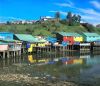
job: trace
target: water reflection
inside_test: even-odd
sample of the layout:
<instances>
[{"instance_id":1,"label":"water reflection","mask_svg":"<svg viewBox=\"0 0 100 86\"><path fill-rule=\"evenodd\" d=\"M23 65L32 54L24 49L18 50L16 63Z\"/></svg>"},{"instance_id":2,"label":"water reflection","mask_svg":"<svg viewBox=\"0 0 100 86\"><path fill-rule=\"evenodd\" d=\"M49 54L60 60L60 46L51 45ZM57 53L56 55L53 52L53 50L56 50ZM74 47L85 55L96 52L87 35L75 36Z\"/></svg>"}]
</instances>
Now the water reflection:
<instances>
[{"instance_id":1,"label":"water reflection","mask_svg":"<svg viewBox=\"0 0 100 86\"><path fill-rule=\"evenodd\" d=\"M22 56L23 57L19 56L21 57L12 57L4 59L0 58L0 68L8 67L14 64L19 64L28 63L28 61L26 57Z\"/></svg>"},{"instance_id":2,"label":"water reflection","mask_svg":"<svg viewBox=\"0 0 100 86\"><path fill-rule=\"evenodd\" d=\"M98 64L100 63L100 59L99 56L100 58L100 53L99 51L97 52L98 51L94 52L77 52L73 51L75 52L62 52L50 54L40 54L26 55L18 57L13 57L4 59L0 58L0 68L7 67L13 64L19 64L17 63L24 64L22 63L33 64L54 64L58 62L58 61L62 61L63 64L88 64L92 65L94 64Z\"/></svg>"},{"instance_id":3,"label":"water reflection","mask_svg":"<svg viewBox=\"0 0 100 86\"><path fill-rule=\"evenodd\" d=\"M34 59L33 55L28 55L28 61L31 63L45 63L49 61L49 59L43 58L39 58L35 57Z\"/></svg>"},{"instance_id":4,"label":"water reflection","mask_svg":"<svg viewBox=\"0 0 100 86\"><path fill-rule=\"evenodd\" d=\"M41 63L44 64L42 63L47 64L54 64L60 61L64 64L93 64L100 63L100 59L99 61L100 57L99 59L100 53L100 52L78 52L72 51L74 52L63 52L51 54L40 54L28 55L28 61L31 63L36 63L37 64Z\"/></svg>"}]
</instances>

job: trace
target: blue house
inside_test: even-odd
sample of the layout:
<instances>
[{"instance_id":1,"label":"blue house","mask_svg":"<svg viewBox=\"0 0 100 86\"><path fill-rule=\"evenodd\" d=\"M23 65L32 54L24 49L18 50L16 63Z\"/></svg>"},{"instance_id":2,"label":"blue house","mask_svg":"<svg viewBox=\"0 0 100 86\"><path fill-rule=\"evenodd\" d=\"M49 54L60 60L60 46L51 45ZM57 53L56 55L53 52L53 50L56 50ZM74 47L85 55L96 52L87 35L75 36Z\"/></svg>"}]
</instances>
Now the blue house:
<instances>
[{"instance_id":1,"label":"blue house","mask_svg":"<svg viewBox=\"0 0 100 86\"><path fill-rule=\"evenodd\" d=\"M53 44L57 42L57 38L51 37L47 37L46 40L51 43Z\"/></svg>"},{"instance_id":2,"label":"blue house","mask_svg":"<svg viewBox=\"0 0 100 86\"><path fill-rule=\"evenodd\" d=\"M15 34L8 32L0 32L0 39L3 40L13 40L13 35Z\"/></svg>"},{"instance_id":3,"label":"blue house","mask_svg":"<svg viewBox=\"0 0 100 86\"><path fill-rule=\"evenodd\" d=\"M100 40L100 35L96 33L90 33L84 32L80 34L82 35L85 42L92 42Z\"/></svg>"}]
</instances>

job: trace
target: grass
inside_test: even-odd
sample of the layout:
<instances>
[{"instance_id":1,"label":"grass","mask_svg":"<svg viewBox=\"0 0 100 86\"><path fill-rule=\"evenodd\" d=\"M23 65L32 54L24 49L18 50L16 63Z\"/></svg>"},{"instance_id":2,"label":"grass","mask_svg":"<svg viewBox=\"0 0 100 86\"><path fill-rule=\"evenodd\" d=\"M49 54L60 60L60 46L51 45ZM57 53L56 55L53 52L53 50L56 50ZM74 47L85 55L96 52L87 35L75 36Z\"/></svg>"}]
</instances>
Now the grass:
<instances>
[{"instance_id":1,"label":"grass","mask_svg":"<svg viewBox=\"0 0 100 86\"><path fill-rule=\"evenodd\" d=\"M54 23L55 22L45 21L47 22L36 24L30 24L20 25L22 24L18 25L12 25L14 24L10 25L0 25L0 31L2 31L6 32L7 30L7 32L20 33L26 33L34 35L38 35L51 36L55 36L55 34L52 34L52 33L60 31L71 32L88 32L87 28L84 27L80 25L78 26L70 26L63 24L62 24L58 22ZM93 32L96 32L100 34L100 28L93 28Z\"/></svg>"}]
</instances>

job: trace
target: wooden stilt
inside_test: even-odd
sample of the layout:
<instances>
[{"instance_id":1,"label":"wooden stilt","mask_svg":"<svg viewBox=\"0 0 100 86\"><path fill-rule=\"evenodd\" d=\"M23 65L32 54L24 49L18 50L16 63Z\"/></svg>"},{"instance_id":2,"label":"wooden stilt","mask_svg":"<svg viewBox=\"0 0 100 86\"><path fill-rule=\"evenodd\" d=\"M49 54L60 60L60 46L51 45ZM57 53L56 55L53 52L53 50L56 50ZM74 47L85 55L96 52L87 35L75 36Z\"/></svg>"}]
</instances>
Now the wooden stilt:
<instances>
[{"instance_id":1,"label":"wooden stilt","mask_svg":"<svg viewBox=\"0 0 100 86\"><path fill-rule=\"evenodd\" d=\"M19 52L19 57L21 54L21 49Z\"/></svg>"},{"instance_id":2,"label":"wooden stilt","mask_svg":"<svg viewBox=\"0 0 100 86\"><path fill-rule=\"evenodd\" d=\"M14 52L14 58L15 56L15 50Z\"/></svg>"},{"instance_id":3,"label":"wooden stilt","mask_svg":"<svg viewBox=\"0 0 100 86\"><path fill-rule=\"evenodd\" d=\"M9 53L11 52L7 51L7 56L9 59Z\"/></svg>"},{"instance_id":4,"label":"wooden stilt","mask_svg":"<svg viewBox=\"0 0 100 86\"><path fill-rule=\"evenodd\" d=\"M3 59L5 59L5 50L3 53Z\"/></svg>"}]
</instances>

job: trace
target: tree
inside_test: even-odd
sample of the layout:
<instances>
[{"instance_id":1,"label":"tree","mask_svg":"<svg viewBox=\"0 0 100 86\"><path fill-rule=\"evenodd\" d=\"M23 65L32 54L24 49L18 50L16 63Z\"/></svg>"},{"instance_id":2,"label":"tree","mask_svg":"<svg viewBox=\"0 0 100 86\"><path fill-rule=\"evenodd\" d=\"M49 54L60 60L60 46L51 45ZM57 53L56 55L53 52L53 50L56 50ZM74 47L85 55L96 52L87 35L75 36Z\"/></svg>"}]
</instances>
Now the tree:
<instances>
[{"instance_id":1,"label":"tree","mask_svg":"<svg viewBox=\"0 0 100 86\"><path fill-rule=\"evenodd\" d=\"M81 17L82 16L74 14L73 17L71 12L68 12L67 16L66 17L67 21L69 26L76 25L80 25Z\"/></svg>"},{"instance_id":2,"label":"tree","mask_svg":"<svg viewBox=\"0 0 100 86\"><path fill-rule=\"evenodd\" d=\"M60 12L56 12L55 17L57 20L58 22L60 19Z\"/></svg>"},{"instance_id":3,"label":"tree","mask_svg":"<svg viewBox=\"0 0 100 86\"><path fill-rule=\"evenodd\" d=\"M9 21L7 21L6 24L9 25L12 23Z\"/></svg>"},{"instance_id":4,"label":"tree","mask_svg":"<svg viewBox=\"0 0 100 86\"><path fill-rule=\"evenodd\" d=\"M70 12L69 11L66 17L67 21L68 21L68 25L71 26L72 24L72 13Z\"/></svg>"},{"instance_id":5,"label":"tree","mask_svg":"<svg viewBox=\"0 0 100 86\"><path fill-rule=\"evenodd\" d=\"M89 32L91 32L95 31L94 28L94 26L93 25L88 23L86 27Z\"/></svg>"},{"instance_id":6,"label":"tree","mask_svg":"<svg viewBox=\"0 0 100 86\"><path fill-rule=\"evenodd\" d=\"M98 28L100 28L100 24L99 24L95 26Z\"/></svg>"},{"instance_id":7,"label":"tree","mask_svg":"<svg viewBox=\"0 0 100 86\"><path fill-rule=\"evenodd\" d=\"M78 19L79 24L81 20L81 16L79 14L77 17Z\"/></svg>"},{"instance_id":8,"label":"tree","mask_svg":"<svg viewBox=\"0 0 100 86\"><path fill-rule=\"evenodd\" d=\"M78 19L76 15L74 14L72 18L72 25L76 25L77 23L77 19Z\"/></svg>"},{"instance_id":9,"label":"tree","mask_svg":"<svg viewBox=\"0 0 100 86\"><path fill-rule=\"evenodd\" d=\"M86 31L91 32L95 31L95 29L93 25L88 23L83 23L82 26L83 26L88 30Z\"/></svg>"},{"instance_id":10,"label":"tree","mask_svg":"<svg viewBox=\"0 0 100 86\"><path fill-rule=\"evenodd\" d=\"M73 24L71 25L80 25L81 17L80 15L76 15L74 14L72 18L72 19Z\"/></svg>"}]
</instances>

